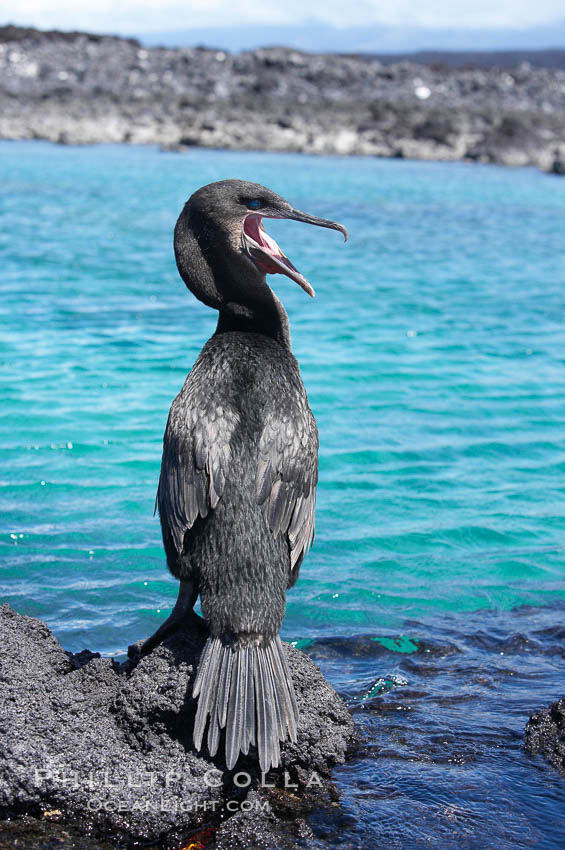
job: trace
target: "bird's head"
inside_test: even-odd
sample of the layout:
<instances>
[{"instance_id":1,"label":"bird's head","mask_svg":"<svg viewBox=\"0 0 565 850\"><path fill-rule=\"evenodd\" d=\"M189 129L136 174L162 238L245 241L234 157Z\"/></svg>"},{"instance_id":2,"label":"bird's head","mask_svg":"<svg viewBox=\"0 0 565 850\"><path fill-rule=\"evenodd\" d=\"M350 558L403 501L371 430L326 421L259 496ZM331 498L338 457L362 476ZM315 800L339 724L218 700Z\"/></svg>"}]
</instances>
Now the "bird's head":
<instances>
[{"instance_id":1,"label":"bird's head","mask_svg":"<svg viewBox=\"0 0 565 850\"><path fill-rule=\"evenodd\" d=\"M210 306L221 308L225 301L244 303L258 298L266 286L265 274L283 274L300 285L309 295L314 296L314 290L306 279L296 268L264 228L263 219L289 219L340 231L347 241L347 231L341 224L298 211L279 195L260 184L234 179L208 184L195 192L187 202L179 218L175 231L175 253L180 274L193 293ZM204 269L191 254L196 249L195 240L208 266L208 281L204 282Z\"/></svg>"}]
</instances>

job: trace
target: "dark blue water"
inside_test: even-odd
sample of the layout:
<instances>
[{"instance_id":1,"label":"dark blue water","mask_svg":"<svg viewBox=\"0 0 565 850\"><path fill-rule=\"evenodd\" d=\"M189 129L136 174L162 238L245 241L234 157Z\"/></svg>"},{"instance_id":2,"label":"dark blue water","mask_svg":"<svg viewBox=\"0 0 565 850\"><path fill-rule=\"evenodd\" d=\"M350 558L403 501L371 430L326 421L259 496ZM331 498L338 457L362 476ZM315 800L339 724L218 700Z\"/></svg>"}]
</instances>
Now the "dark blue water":
<instances>
[{"instance_id":1,"label":"dark blue water","mask_svg":"<svg viewBox=\"0 0 565 850\"><path fill-rule=\"evenodd\" d=\"M335 773L343 803L334 820L313 819L320 842L341 829L344 847L564 847L565 781L520 748L528 713L565 693L563 616L565 609L565 437L565 182L534 171L448 164L195 151L184 157L147 148L63 148L40 143L0 143L0 484L1 595L19 611L45 619L66 648L121 653L129 643L154 630L175 601L176 583L167 574L153 508L167 408L214 324L213 314L188 295L175 269L170 234L181 205L195 188L212 180L236 176L266 183L300 208L344 222L352 235L345 247L337 234L289 222L268 222L268 229L318 291L314 302L286 278L271 278L290 315L294 346L319 426L321 442L316 544L289 599L283 635L304 645L352 706L367 735L365 753Z\"/></svg>"},{"instance_id":2,"label":"dark blue water","mask_svg":"<svg viewBox=\"0 0 565 850\"><path fill-rule=\"evenodd\" d=\"M444 613L440 618L404 622L404 635L395 641L367 636L355 639L330 638L315 642L306 649L343 695L365 735L363 752L334 773L343 804L312 818L321 847L335 847L335 833L340 833L339 847L358 850L371 847L411 850L430 848L469 850L539 848L550 850L565 847L565 779L538 757L531 757L522 750L524 725L533 706L547 704L564 690L565 646L565 606L561 603L545 608L522 607L509 612Z\"/></svg>"}]
</instances>

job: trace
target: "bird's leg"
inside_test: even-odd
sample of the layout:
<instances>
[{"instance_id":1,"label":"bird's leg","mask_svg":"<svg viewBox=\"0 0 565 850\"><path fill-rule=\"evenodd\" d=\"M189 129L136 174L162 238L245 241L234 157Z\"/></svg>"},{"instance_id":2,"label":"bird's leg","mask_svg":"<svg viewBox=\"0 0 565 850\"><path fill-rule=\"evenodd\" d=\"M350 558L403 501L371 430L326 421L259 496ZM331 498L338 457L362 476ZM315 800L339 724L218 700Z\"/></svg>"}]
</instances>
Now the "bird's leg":
<instances>
[{"instance_id":1,"label":"bird's leg","mask_svg":"<svg viewBox=\"0 0 565 850\"><path fill-rule=\"evenodd\" d=\"M185 581L181 580L180 584L178 597L170 615L161 625L154 634L144 641L140 649L142 655L148 654L158 645L191 617L200 625L203 621L193 610L198 594L192 581Z\"/></svg>"}]
</instances>

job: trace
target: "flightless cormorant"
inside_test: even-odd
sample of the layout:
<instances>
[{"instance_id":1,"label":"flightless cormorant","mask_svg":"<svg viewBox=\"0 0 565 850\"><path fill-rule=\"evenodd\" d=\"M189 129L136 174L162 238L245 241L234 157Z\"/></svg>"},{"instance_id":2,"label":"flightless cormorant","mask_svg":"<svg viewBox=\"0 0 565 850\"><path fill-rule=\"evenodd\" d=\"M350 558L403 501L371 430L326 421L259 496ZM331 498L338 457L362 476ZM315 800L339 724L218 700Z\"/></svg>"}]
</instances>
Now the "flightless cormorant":
<instances>
[{"instance_id":1,"label":"flightless cormorant","mask_svg":"<svg viewBox=\"0 0 565 850\"><path fill-rule=\"evenodd\" d=\"M192 738L199 751L208 723L207 750L215 756L224 727L226 765L232 769L241 753L256 745L262 771L279 766L281 740L296 740L297 708L292 681L278 634L285 613L286 591L296 583L300 565L312 542L318 465L318 434L292 349L286 310L266 282L266 274L284 274L313 296L313 289L263 228L262 218L291 219L348 233L342 225L297 211L281 197L261 185L239 180L223 180L200 188L187 201L176 224L173 244L180 277L197 298L220 313L216 331L204 346L171 408L165 432L157 501L168 568L180 581L179 597L170 617L142 647L147 653L191 613L198 595L210 633L201 656L192 694L199 699Z\"/></svg>"}]
</instances>

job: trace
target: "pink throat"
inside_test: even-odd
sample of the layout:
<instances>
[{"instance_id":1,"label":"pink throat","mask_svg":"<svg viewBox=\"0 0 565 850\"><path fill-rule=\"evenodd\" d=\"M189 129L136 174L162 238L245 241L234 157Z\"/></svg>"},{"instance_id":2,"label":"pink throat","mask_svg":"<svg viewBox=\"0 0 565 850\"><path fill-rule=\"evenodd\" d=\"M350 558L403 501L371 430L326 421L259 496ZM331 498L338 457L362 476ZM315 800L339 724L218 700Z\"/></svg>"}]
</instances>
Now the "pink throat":
<instances>
[{"instance_id":1,"label":"pink throat","mask_svg":"<svg viewBox=\"0 0 565 850\"><path fill-rule=\"evenodd\" d=\"M257 215L248 215L244 222L244 232L260 246L268 254L281 261L286 265L287 259L275 240L270 237L263 228L261 216ZM269 263L267 259L260 259L254 256L254 261L258 267L262 272L271 274L282 273L280 267Z\"/></svg>"}]
</instances>

